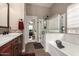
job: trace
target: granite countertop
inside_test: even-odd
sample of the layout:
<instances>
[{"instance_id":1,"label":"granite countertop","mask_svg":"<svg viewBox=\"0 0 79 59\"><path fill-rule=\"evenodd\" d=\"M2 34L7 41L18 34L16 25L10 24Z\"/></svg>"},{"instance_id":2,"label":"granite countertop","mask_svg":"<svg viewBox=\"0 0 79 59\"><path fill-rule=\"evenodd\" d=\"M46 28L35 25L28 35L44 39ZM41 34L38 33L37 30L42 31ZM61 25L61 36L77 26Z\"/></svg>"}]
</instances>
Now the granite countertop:
<instances>
[{"instance_id":1,"label":"granite countertop","mask_svg":"<svg viewBox=\"0 0 79 59\"><path fill-rule=\"evenodd\" d=\"M69 56L79 56L79 45L77 45L67 42L63 41L63 46L64 44L65 48L59 49L54 41L52 41L48 43L52 45L60 51L64 53Z\"/></svg>"},{"instance_id":2,"label":"granite countertop","mask_svg":"<svg viewBox=\"0 0 79 59\"><path fill-rule=\"evenodd\" d=\"M22 34L23 33L11 33L4 35L0 35L0 47L14 39Z\"/></svg>"}]
</instances>

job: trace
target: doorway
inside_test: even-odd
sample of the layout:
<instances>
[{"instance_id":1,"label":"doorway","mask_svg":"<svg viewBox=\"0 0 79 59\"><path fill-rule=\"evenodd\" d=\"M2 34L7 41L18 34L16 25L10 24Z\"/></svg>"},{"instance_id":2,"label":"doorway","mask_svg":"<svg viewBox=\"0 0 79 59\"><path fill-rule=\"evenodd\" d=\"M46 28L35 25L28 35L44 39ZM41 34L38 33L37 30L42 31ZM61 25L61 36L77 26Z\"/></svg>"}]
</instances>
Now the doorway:
<instances>
[{"instance_id":1,"label":"doorway","mask_svg":"<svg viewBox=\"0 0 79 59\"><path fill-rule=\"evenodd\" d=\"M44 21L45 20L36 16L26 16L26 28L27 40L25 41L30 42L42 42L43 44L42 40L46 38L44 38L45 36L45 31L44 26L45 28L46 24Z\"/></svg>"},{"instance_id":2,"label":"doorway","mask_svg":"<svg viewBox=\"0 0 79 59\"><path fill-rule=\"evenodd\" d=\"M26 41L28 42L26 43L31 42L38 42L37 37L37 16L26 16L26 22L25 20L26 24L26 32L27 36L25 37L27 37Z\"/></svg>"},{"instance_id":3,"label":"doorway","mask_svg":"<svg viewBox=\"0 0 79 59\"><path fill-rule=\"evenodd\" d=\"M29 40L35 40L35 35L34 24L35 22L34 21L35 19L31 20L29 22Z\"/></svg>"}]
</instances>

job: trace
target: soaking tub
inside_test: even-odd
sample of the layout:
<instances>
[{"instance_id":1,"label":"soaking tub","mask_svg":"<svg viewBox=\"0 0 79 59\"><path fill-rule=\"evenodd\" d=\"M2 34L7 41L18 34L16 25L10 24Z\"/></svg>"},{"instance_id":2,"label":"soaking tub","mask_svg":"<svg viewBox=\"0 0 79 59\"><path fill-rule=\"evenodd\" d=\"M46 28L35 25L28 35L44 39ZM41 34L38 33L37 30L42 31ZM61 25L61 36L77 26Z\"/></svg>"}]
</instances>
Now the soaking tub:
<instances>
[{"instance_id":1,"label":"soaking tub","mask_svg":"<svg viewBox=\"0 0 79 59\"><path fill-rule=\"evenodd\" d=\"M51 41L47 43L48 49L47 49L50 55L55 56L79 56L79 45L76 45L68 42L62 41L62 44L66 47L61 49L59 48L58 48L55 42L56 41Z\"/></svg>"}]
</instances>

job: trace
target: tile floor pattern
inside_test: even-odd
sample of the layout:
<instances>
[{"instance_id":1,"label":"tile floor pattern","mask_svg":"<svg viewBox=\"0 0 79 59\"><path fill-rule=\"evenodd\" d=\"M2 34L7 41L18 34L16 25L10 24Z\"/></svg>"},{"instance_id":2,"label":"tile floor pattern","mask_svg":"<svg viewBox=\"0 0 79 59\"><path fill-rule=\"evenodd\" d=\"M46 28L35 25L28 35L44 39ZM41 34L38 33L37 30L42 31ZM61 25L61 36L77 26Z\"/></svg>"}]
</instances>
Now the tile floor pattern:
<instances>
[{"instance_id":1,"label":"tile floor pattern","mask_svg":"<svg viewBox=\"0 0 79 59\"><path fill-rule=\"evenodd\" d=\"M49 56L51 55L43 50L45 49L35 49L33 43L34 43L36 42L31 42L27 44L26 45L26 52L29 53L34 52L35 54L35 56Z\"/></svg>"}]
</instances>

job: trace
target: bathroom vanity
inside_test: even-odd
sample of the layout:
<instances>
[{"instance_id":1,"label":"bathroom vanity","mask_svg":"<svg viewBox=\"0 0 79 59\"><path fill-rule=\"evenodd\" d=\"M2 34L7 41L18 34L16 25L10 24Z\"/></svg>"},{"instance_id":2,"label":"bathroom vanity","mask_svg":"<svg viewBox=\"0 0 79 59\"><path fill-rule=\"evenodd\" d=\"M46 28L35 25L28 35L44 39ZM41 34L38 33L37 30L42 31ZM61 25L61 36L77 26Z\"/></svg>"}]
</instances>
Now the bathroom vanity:
<instances>
[{"instance_id":1,"label":"bathroom vanity","mask_svg":"<svg viewBox=\"0 0 79 59\"><path fill-rule=\"evenodd\" d=\"M21 33L11 33L4 35L0 35L0 56L16 56L20 54L21 54L22 50L23 38L23 34Z\"/></svg>"}]
</instances>

